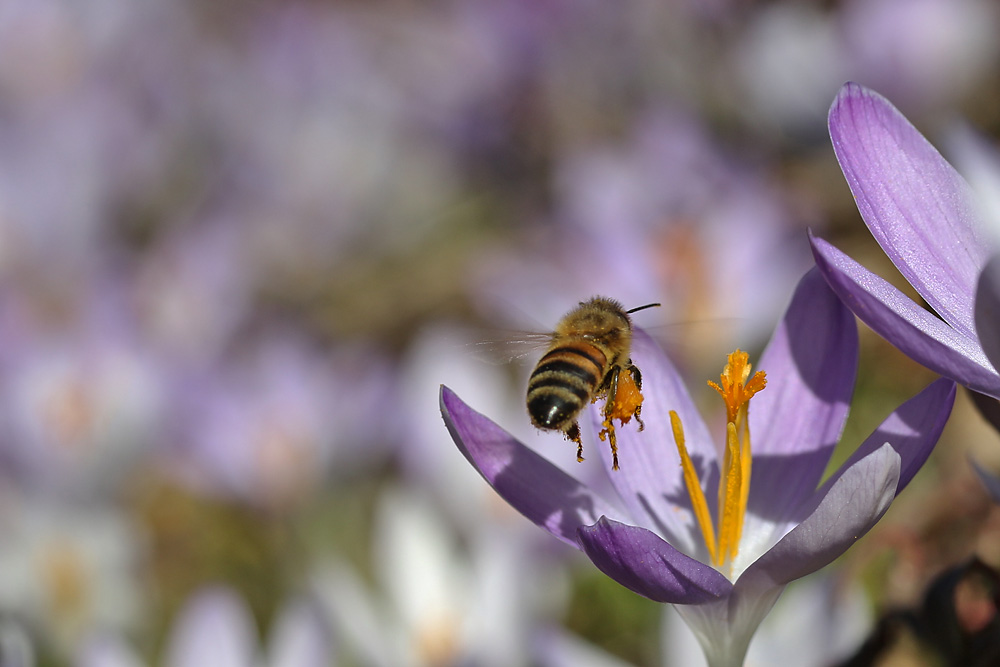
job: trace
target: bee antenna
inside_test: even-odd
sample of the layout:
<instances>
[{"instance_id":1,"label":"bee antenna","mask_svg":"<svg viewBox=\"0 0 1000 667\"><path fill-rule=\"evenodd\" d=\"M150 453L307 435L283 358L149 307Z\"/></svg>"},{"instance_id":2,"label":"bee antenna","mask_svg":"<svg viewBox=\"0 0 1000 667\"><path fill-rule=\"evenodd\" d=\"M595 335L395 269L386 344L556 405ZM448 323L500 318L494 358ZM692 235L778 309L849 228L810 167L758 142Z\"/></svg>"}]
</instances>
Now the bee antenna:
<instances>
[{"instance_id":1,"label":"bee antenna","mask_svg":"<svg viewBox=\"0 0 1000 667\"><path fill-rule=\"evenodd\" d=\"M654 307L659 307L663 304L659 303L651 303L645 305L630 309L625 312L629 314L646 309Z\"/></svg>"}]
</instances>

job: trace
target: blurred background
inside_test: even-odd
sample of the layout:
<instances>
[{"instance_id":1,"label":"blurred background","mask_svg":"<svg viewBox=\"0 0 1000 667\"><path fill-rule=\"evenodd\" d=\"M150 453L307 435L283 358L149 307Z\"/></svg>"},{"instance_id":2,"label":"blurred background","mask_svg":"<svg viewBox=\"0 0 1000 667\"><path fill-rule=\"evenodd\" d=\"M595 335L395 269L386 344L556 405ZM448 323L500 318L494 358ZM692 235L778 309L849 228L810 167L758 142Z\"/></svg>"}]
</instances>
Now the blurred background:
<instances>
[{"instance_id":1,"label":"blurred background","mask_svg":"<svg viewBox=\"0 0 1000 667\"><path fill-rule=\"evenodd\" d=\"M750 0L326 0L91 0L5 0L0 15L0 665L11 666L334 665L353 667L703 665L684 626L663 607L630 593L504 505L459 454L440 419L440 384L576 475L602 474L576 461L571 443L531 428L522 401L532 358L506 363L486 358L477 342L547 329L580 300L602 293L632 306L660 300L665 307L636 315L681 365L695 399L716 411L706 386L735 346L759 353L810 260L806 230L822 235L902 287L857 213L828 141L825 113L843 81L856 80L885 94L959 167L992 158L1000 128L1000 7L988 0L877 0L758 2ZM1000 442L962 395L939 449L882 523L831 568L789 588L755 641L748 664L828 665L856 650L887 610L918 606L930 581L973 555L1000 565L1000 516L971 472L969 458L1000 472ZM898 404L934 378L862 328L862 365L841 459ZM894 647L890 665L934 664L912 639Z\"/></svg>"}]
</instances>

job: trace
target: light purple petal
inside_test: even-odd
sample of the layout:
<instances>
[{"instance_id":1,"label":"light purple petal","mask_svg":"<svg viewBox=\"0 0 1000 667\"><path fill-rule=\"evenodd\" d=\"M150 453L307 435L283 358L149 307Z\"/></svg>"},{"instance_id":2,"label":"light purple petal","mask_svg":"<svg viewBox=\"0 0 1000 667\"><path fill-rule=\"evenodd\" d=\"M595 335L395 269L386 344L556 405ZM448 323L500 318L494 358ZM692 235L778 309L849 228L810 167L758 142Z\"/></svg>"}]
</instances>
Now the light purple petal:
<instances>
[{"instance_id":1,"label":"light purple petal","mask_svg":"<svg viewBox=\"0 0 1000 667\"><path fill-rule=\"evenodd\" d=\"M165 664L171 667L188 667L192 665L216 665L220 667L245 667L253 664L257 653L257 639L250 613L243 601L228 589L211 588L195 594L187 603L176 621L168 643Z\"/></svg>"},{"instance_id":2,"label":"light purple petal","mask_svg":"<svg viewBox=\"0 0 1000 667\"><path fill-rule=\"evenodd\" d=\"M975 307L976 329L981 346L986 356L996 369L1000 364L1000 256L995 256L986 265L978 281Z\"/></svg>"},{"instance_id":3,"label":"light purple petal","mask_svg":"<svg viewBox=\"0 0 1000 667\"><path fill-rule=\"evenodd\" d=\"M680 552L653 532L643 528L622 523L603 517L595 525L582 527L579 532L583 550L600 570L619 583L637 593L658 602L686 604L700 604L724 598L732 591L732 584L720 573L711 567Z\"/></svg>"},{"instance_id":4,"label":"light purple petal","mask_svg":"<svg viewBox=\"0 0 1000 667\"><path fill-rule=\"evenodd\" d=\"M108 634L96 637L86 642L75 663L75 667L143 667L144 663L120 636ZM33 664L30 660L20 661L17 656L10 663L10 667L21 665L27 666ZM12 658L4 652L4 658L8 659ZM4 667L8 667L8 662L3 662Z\"/></svg>"},{"instance_id":5,"label":"light purple petal","mask_svg":"<svg viewBox=\"0 0 1000 667\"><path fill-rule=\"evenodd\" d=\"M829 129L835 152L862 216L879 244L914 288L942 318L966 336L974 337L973 296L977 279L989 251L986 234L970 187L943 157L885 98L857 84L849 83L842 88L829 113Z\"/></svg>"},{"instance_id":6,"label":"light purple petal","mask_svg":"<svg viewBox=\"0 0 1000 667\"><path fill-rule=\"evenodd\" d=\"M953 381L945 379L938 379L927 386L919 393L898 407L882 423L847 460L824 486L829 486L852 465L887 443L900 455L901 459L897 494L901 492L924 463L936 444L951 412L957 391Z\"/></svg>"},{"instance_id":7,"label":"light purple petal","mask_svg":"<svg viewBox=\"0 0 1000 667\"><path fill-rule=\"evenodd\" d=\"M634 421L615 429L618 435L620 470L610 472L611 481L636 523L653 529L684 552L697 557L706 553L694 518L669 420L669 410L675 410L682 420L687 448L701 480L710 479L710 472L715 466L716 452L707 428L685 387L683 380L662 350L643 332L637 330L632 359L642 373L644 401L642 411L645 429L639 432ZM605 443L597 443L609 471L611 464L610 449ZM713 512L715 507L715 494L708 494Z\"/></svg>"},{"instance_id":8,"label":"light purple petal","mask_svg":"<svg viewBox=\"0 0 1000 667\"><path fill-rule=\"evenodd\" d=\"M751 521L758 517L771 521L779 521L789 516L802 500L814 492L842 431L853 392L858 358L858 336L853 314L845 308L817 270L813 269L801 280L788 310L756 367L767 373L767 387L752 399L749 414L753 451L753 473L748 508Z\"/></svg>"},{"instance_id":9,"label":"light purple petal","mask_svg":"<svg viewBox=\"0 0 1000 667\"><path fill-rule=\"evenodd\" d=\"M489 419L470 408L449 389L443 386L441 390L440 403L444 420L458 448L500 496L525 516L564 542L578 548L577 529L594 523L601 516L607 515L627 520L612 506L587 487L524 445Z\"/></svg>"},{"instance_id":10,"label":"light purple petal","mask_svg":"<svg viewBox=\"0 0 1000 667\"><path fill-rule=\"evenodd\" d=\"M816 495L807 517L743 572L736 584L738 591L761 593L802 577L825 566L843 553L875 524L888 508L895 496L900 470L900 455L887 443L852 466L831 485L824 485L825 491Z\"/></svg>"},{"instance_id":11,"label":"light purple petal","mask_svg":"<svg viewBox=\"0 0 1000 667\"><path fill-rule=\"evenodd\" d=\"M332 651L330 633L326 620L315 602L305 597L290 603L282 612L274 623L269 637L268 650L270 667L322 667L330 664Z\"/></svg>"},{"instance_id":12,"label":"light purple petal","mask_svg":"<svg viewBox=\"0 0 1000 667\"><path fill-rule=\"evenodd\" d=\"M531 653L533 657L532 664L542 667L634 667L633 665L558 627L545 627L536 632Z\"/></svg>"},{"instance_id":13,"label":"light purple petal","mask_svg":"<svg viewBox=\"0 0 1000 667\"><path fill-rule=\"evenodd\" d=\"M843 477L855 478L859 472L857 466L865 461L871 462L873 454L886 448L895 452L893 477L896 482L892 495L898 494L909 482L926 460L937 441L950 413L956 393L956 386L951 380L939 379L895 410L863 444L849 457L847 461L815 494L796 509L797 516L792 516L790 524L800 524L785 536L780 535L787 527L777 523L772 529L777 535L765 533L763 528L745 528L741 549L767 550L769 541L776 540L779 545L820 511L824 503L832 502L838 497L830 495L833 488L845 489L841 482ZM815 542L815 558L825 558L825 552L816 545L823 546L823 542ZM863 504L865 497L862 493L849 502ZM824 548L840 543L833 537L825 536L829 541ZM856 510L863 513L866 509L860 505ZM852 520L855 530L859 520ZM758 567L755 562L747 570ZM787 583L788 579L777 582Z\"/></svg>"},{"instance_id":14,"label":"light purple petal","mask_svg":"<svg viewBox=\"0 0 1000 667\"><path fill-rule=\"evenodd\" d=\"M812 236L811 241L816 262L833 290L853 312L873 330L913 359L930 369L973 389L994 396L1000 396L1000 377L989 362L977 340L957 331L914 302L883 279L869 271L826 241Z\"/></svg>"}]
</instances>

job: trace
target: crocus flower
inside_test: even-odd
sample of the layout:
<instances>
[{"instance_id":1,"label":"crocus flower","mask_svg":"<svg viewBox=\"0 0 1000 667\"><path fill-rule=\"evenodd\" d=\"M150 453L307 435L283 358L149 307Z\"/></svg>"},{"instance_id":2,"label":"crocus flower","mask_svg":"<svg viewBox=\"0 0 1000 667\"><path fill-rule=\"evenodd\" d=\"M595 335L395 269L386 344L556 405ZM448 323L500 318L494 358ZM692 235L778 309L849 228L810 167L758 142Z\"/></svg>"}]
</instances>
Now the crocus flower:
<instances>
[{"instance_id":1,"label":"crocus flower","mask_svg":"<svg viewBox=\"0 0 1000 667\"><path fill-rule=\"evenodd\" d=\"M226 588L215 587L202 589L190 598L176 621L168 641L164 663L172 667L192 667L196 665L217 665L221 667L253 667L258 665L307 667L331 664L332 647L326 622L316 604L305 598L294 599L281 609L277 619L272 626L266 651L260 650L251 613L244 601L234 592Z\"/></svg>"},{"instance_id":2,"label":"crocus flower","mask_svg":"<svg viewBox=\"0 0 1000 667\"><path fill-rule=\"evenodd\" d=\"M801 280L790 306L759 361L767 376L764 390L758 375L736 370L742 357L734 353L720 385L737 417L728 416L726 455L718 451L671 361L640 333L632 358L644 373L644 432L626 425L618 430L621 470L611 473L611 453L591 442L589 452L599 450L620 502L614 502L560 470L443 387L440 400L444 419L459 449L501 496L527 517L564 542L583 551L605 573L629 589L655 601L673 603L699 639L711 667L741 665L753 633L787 583L827 565L866 533L878 520L924 462L940 434L954 401L955 383L939 379L894 411L833 476L819 484L848 412L857 366L857 333L852 317L814 269ZM702 491L703 484L734 490L718 500ZM744 389L758 389L752 405L734 399Z\"/></svg>"},{"instance_id":3,"label":"crocus flower","mask_svg":"<svg viewBox=\"0 0 1000 667\"><path fill-rule=\"evenodd\" d=\"M873 330L917 362L980 393L1000 398L1000 376L984 349L984 338L976 331L975 302L977 281L992 250L991 236L978 211L971 187L923 136L881 95L851 82L843 87L829 112L829 128L835 152L867 226L891 260L937 316L827 242L818 238L811 239L816 262L833 290L855 314Z\"/></svg>"}]
</instances>

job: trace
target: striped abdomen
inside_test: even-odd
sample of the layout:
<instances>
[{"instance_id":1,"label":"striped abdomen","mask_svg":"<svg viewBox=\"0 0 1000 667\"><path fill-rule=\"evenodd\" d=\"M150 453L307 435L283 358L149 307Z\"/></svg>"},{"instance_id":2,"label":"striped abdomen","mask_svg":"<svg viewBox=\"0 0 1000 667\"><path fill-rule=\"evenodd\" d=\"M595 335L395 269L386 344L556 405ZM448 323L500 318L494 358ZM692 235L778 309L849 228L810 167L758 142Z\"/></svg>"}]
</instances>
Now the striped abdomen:
<instances>
[{"instance_id":1,"label":"striped abdomen","mask_svg":"<svg viewBox=\"0 0 1000 667\"><path fill-rule=\"evenodd\" d=\"M544 429L567 430L575 423L577 415L593 397L603 382L606 373L607 357L599 348L586 341L574 341L553 348L542 358L529 379L527 397L528 412L534 425Z\"/></svg>"}]
</instances>

